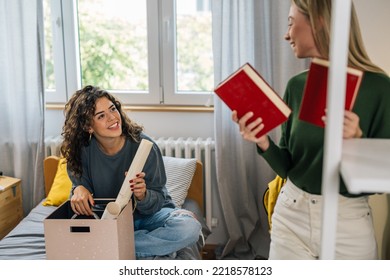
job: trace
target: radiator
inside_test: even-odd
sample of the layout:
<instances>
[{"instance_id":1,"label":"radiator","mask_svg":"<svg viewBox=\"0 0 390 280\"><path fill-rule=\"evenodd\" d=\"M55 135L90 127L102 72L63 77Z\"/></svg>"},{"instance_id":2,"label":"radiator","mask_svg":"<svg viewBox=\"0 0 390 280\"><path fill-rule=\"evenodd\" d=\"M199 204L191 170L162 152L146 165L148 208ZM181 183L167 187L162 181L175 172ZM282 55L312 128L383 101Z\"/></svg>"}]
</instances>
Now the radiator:
<instances>
[{"instance_id":1,"label":"radiator","mask_svg":"<svg viewBox=\"0 0 390 280\"><path fill-rule=\"evenodd\" d=\"M62 138L61 135L57 135L59 136L50 136L45 138L45 157L53 155L55 156L59 156L60 154L60 146L62 142Z\"/></svg>"},{"instance_id":2,"label":"radiator","mask_svg":"<svg viewBox=\"0 0 390 280\"><path fill-rule=\"evenodd\" d=\"M214 160L215 152L215 144L213 139L211 138L204 139L200 138L195 139L191 138L180 138L153 138L153 139L159 147L164 156L168 156L182 158L195 158L202 162L203 166L205 202L205 216L207 225L210 229L215 226L212 222L212 181L213 167L215 164ZM62 139L60 135L56 136L50 136L45 138L45 157L52 155L58 156L60 153L60 147Z\"/></svg>"}]
</instances>

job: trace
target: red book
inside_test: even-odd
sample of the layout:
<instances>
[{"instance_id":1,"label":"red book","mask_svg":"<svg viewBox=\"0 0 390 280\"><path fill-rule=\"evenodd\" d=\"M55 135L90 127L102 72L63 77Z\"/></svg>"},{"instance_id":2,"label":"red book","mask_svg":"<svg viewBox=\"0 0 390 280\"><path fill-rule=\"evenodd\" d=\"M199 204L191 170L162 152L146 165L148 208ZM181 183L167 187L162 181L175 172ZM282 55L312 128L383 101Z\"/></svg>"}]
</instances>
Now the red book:
<instances>
[{"instance_id":1,"label":"red book","mask_svg":"<svg viewBox=\"0 0 390 280\"><path fill-rule=\"evenodd\" d=\"M304 90L304 93L299 114L299 119L308 122L317 126L324 127L325 125L321 118L325 115L327 93L328 75L329 61L317 58L313 58L309 70ZM361 82L363 76L363 72L357 69L347 67L346 87L345 110L351 110L353 107Z\"/></svg>"},{"instance_id":2,"label":"red book","mask_svg":"<svg viewBox=\"0 0 390 280\"><path fill-rule=\"evenodd\" d=\"M260 117L263 119L264 127L256 136L258 138L286 121L291 113L291 109L287 105L273 89L249 63L246 63L217 86L214 91L229 108L237 111L238 118L240 118L248 112L253 112L254 116L246 122L249 123Z\"/></svg>"}]
</instances>

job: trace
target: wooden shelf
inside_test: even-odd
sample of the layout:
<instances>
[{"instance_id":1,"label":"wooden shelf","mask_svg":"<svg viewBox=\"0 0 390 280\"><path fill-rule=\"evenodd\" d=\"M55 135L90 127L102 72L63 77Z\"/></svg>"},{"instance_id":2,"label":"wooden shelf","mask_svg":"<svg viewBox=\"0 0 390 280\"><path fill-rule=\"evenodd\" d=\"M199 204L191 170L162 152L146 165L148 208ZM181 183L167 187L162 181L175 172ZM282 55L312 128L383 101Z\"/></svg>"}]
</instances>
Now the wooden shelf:
<instances>
[{"instance_id":1,"label":"wooden shelf","mask_svg":"<svg viewBox=\"0 0 390 280\"><path fill-rule=\"evenodd\" d=\"M350 193L359 193L363 192L378 193L390 193L390 139L351 139L343 141L342 156L340 170L342 176Z\"/></svg>"}]
</instances>

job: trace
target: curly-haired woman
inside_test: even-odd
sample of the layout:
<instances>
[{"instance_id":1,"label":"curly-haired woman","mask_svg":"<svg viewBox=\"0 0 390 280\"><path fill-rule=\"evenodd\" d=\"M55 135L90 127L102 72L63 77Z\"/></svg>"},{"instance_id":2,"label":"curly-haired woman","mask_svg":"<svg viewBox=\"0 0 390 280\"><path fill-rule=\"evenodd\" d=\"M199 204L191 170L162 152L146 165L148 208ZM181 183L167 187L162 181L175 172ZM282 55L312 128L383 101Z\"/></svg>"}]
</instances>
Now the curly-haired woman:
<instances>
[{"instance_id":1,"label":"curly-haired woman","mask_svg":"<svg viewBox=\"0 0 390 280\"><path fill-rule=\"evenodd\" d=\"M134 215L135 249L137 258L146 258L169 255L173 257L180 249L194 244L198 241L201 230L201 226L192 213L186 210L176 208L165 187L166 177L164 165L161 153L158 147L151 138L144 134L141 126L130 120L123 110L120 102L108 91L89 85L75 92L65 107L65 121L62 132L63 140L60 153L66 158L69 177L72 181L71 204L72 209L76 214L85 215L93 215L91 207L94 203L94 198L116 198L125 178L125 173L131 164L142 139L146 139L153 142L153 146L144 166L143 171L130 180L130 185L136 204Z\"/></svg>"}]
</instances>

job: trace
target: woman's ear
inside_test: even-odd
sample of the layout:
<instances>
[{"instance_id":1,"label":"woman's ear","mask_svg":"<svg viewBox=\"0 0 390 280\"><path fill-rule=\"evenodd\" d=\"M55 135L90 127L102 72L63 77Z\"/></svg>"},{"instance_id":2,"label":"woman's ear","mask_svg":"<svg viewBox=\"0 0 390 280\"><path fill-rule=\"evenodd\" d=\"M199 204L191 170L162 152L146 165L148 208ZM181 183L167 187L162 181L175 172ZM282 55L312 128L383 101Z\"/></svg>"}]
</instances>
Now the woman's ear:
<instances>
[{"instance_id":1,"label":"woman's ear","mask_svg":"<svg viewBox=\"0 0 390 280\"><path fill-rule=\"evenodd\" d=\"M94 132L92 127L84 127L84 131L88 133L89 134L93 134L93 132Z\"/></svg>"}]
</instances>

